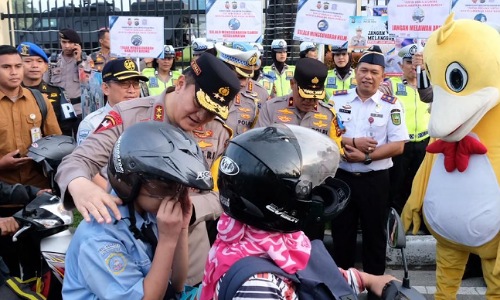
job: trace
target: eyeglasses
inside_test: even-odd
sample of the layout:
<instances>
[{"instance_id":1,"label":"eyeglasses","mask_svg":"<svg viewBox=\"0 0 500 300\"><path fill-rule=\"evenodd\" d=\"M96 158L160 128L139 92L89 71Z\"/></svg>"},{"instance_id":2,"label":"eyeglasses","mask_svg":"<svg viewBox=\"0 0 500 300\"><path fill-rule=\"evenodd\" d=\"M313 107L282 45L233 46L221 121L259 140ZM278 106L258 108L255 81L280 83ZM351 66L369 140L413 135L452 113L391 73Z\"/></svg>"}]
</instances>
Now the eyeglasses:
<instances>
[{"instance_id":1,"label":"eyeglasses","mask_svg":"<svg viewBox=\"0 0 500 300\"><path fill-rule=\"evenodd\" d=\"M163 199L168 197L171 198L175 198L182 194L182 193L186 187L182 184L173 181L154 179L147 178L143 178L143 182L142 186L147 193L148 197L159 199Z\"/></svg>"},{"instance_id":2,"label":"eyeglasses","mask_svg":"<svg viewBox=\"0 0 500 300\"><path fill-rule=\"evenodd\" d=\"M140 82L138 81L133 80L125 81L119 81L111 80L113 81L109 81L118 85L123 89L127 89L131 86L135 89L139 89L140 87Z\"/></svg>"}]
</instances>

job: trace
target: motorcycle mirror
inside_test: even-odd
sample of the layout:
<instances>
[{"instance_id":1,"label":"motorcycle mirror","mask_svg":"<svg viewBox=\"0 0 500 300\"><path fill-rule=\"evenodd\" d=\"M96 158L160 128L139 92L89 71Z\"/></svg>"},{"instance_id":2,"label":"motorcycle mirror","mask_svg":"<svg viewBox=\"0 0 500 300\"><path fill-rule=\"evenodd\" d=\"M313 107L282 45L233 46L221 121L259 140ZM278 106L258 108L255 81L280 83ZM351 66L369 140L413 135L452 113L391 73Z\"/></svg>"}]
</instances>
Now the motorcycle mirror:
<instances>
[{"instance_id":1,"label":"motorcycle mirror","mask_svg":"<svg viewBox=\"0 0 500 300\"><path fill-rule=\"evenodd\" d=\"M391 248L402 249L406 247L406 238L403 225L401 220L397 212L394 208L391 208L388 218L387 223L387 240L388 244Z\"/></svg>"}]
</instances>

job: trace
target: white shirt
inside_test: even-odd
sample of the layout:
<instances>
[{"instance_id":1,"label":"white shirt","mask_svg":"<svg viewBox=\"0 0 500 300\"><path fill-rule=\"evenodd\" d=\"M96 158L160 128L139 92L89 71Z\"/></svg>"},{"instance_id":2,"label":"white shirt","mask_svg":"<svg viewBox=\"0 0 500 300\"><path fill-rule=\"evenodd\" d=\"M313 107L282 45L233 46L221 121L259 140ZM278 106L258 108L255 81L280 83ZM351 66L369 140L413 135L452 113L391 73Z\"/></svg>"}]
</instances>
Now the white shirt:
<instances>
[{"instance_id":1,"label":"white shirt","mask_svg":"<svg viewBox=\"0 0 500 300\"><path fill-rule=\"evenodd\" d=\"M393 97L384 94L378 91L370 98L363 102L358 96L355 88L349 90L346 95L331 96L330 100L338 114L341 118L346 129L346 131L343 137L350 138L373 137L378 143L377 147L388 143L408 140L408 134L405 122L404 112L402 108L401 103L397 100L392 103ZM368 165L363 164L362 162L352 163L344 161L340 162L340 168L349 172L365 172L389 169L393 165L391 157L385 159L377 160Z\"/></svg>"},{"instance_id":2,"label":"white shirt","mask_svg":"<svg viewBox=\"0 0 500 300\"><path fill-rule=\"evenodd\" d=\"M105 106L91 113L84 118L79 125L77 135L77 144L80 145L89 135L95 131L95 130L103 120L104 118L112 108L108 102Z\"/></svg>"}]
</instances>

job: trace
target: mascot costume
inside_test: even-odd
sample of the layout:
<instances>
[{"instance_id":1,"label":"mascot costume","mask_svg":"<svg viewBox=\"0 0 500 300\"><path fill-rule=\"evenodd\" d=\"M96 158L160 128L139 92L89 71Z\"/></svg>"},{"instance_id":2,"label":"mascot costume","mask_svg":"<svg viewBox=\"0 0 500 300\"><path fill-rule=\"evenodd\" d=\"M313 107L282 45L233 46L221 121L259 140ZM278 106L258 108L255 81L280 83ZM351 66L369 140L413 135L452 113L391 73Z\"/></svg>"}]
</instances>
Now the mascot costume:
<instances>
[{"instance_id":1,"label":"mascot costume","mask_svg":"<svg viewBox=\"0 0 500 300\"><path fill-rule=\"evenodd\" d=\"M436 279L437 287L435 299L456 299L469 254L474 253L480 257L483 273L487 286L486 299L500 299L500 124L500 36L497 30L484 23L472 20L453 20L453 13L447 19L444 25L430 36L424 49L424 59L434 93L428 132L433 139L427 148L427 154L414 180L411 194L402 214L406 231L413 222L413 233L417 232L421 224L421 213L427 226L436 239Z\"/></svg>"}]
</instances>

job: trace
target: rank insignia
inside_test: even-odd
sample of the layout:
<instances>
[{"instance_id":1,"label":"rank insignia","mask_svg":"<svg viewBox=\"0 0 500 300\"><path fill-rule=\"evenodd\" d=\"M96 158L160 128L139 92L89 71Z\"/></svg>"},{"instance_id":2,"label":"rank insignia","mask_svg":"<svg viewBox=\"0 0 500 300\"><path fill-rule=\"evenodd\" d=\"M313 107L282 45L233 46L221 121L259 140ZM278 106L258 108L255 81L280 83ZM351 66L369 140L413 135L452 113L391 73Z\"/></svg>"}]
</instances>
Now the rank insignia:
<instances>
[{"instance_id":1,"label":"rank insignia","mask_svg":"<svg viewBox=\"0 0 500 300\"><path fill-rule=\"evenodd\" d=\"M162 122L164 119L164 111L163 106L158 104L158 105L155 106L154 111L154 118L153 116L154 121L158 121Z\"/></svg>"},{"instance_id":2,"label":"rank insignia","mask_svg":"<svg viewBox=\"0 0 500 300\"><path fill-rule=\"evenodd\" d=\"M286 123L290 122L292 119L292 118L287 116L281 115L280 115L277 117L281 122Z\"/></svg>"},{"instance_id":3,"label":"rank insignia","mask_svg":"<svg viewBox=\"0 0 500 300\"><path fill-rule=\"evenodd\" d=\"M246 113L250 112L252 110L249 108L243 107L239 107L238 110L239 111Z\"/></svg>"},{"instance_id":4,"label":"rank insignia","mask_svg":"<svg viewBox=\"0 0 500 300\"><path fill-rule=\"evenodd\" d=\"M293 112L285 108L285 109L278 110L278 112L285 114L293 114Z\"/></svg>"},{"instance_id":5,"label":"rank insignia","mask_svg":"<svg viewBox=\"0 0 500 300\"><path fill-rule=\"evenodd\" d=\"M242 119L249 120L251 117L251 115L249 114L242 114L240 115Z\"/></svg>"},{"instance_id":6,"label":"rank insignia","mask_svg":"<svg viewBox=\"0 0 500 300\"><path fill-rule=\"evenodd\" d=\"M99 125L94 132L94 133L98 133L104 131L104 130L112 128L123 123L122 119L118 112L112 110L109 113Z\"/></svg>"},{"instance_id":7,"label":"rank insignia","mask_svg":"<svg viewBox=\"0 0 500 300\"><path fill-rule=\"evenodd\" d=\"M320 120L316 122L313 122L313 126L314 125L317 127L322 128L327 126L328 125Z\"/></svg>"},{"instance_id":8,"label":"rank insignia","mask_svg":"<svg viewBox=\"0 0 500 300\"><path fill-rule=\"evenodd\" d=\"M209 147L213 146L213 144L205 141L204 140L200 140L198 143L198 146L203 149Z\"/></svg>"},{"instance_id":9,"label":"rank insignia","mask_svg":"<svg viewBox=\"0 0 500 300\"><path fill-rule=\"evenodd\" d=\"M314 113L313 118L321 120L327 120L328 118L328 116L323 114L317 113L319 114L315 114Z\"/></svg>"},{"instance_id":10,"label":"rank insignia","mask_svg":"<svg viewBox=\"0 0 500 300\"><path fill-rule=\"evenodd\" d=\"M196 137L201 138L208 138L213 136L213 131L209 130L204 131L202 130L198 131L197 130L193 131L193 133Z\"/></svg>"}]
</instances>

